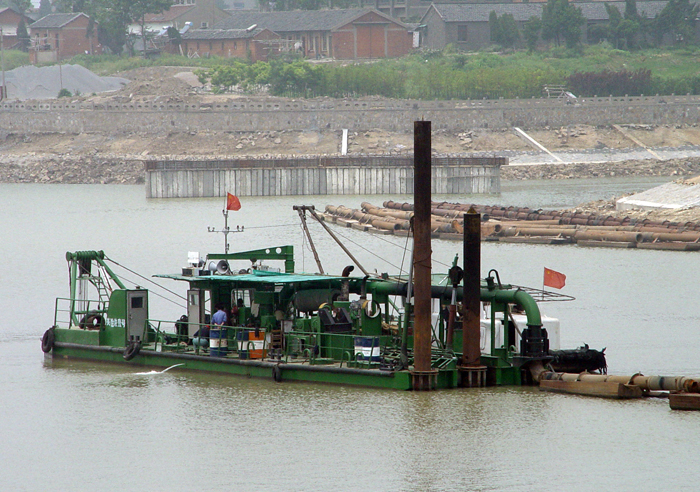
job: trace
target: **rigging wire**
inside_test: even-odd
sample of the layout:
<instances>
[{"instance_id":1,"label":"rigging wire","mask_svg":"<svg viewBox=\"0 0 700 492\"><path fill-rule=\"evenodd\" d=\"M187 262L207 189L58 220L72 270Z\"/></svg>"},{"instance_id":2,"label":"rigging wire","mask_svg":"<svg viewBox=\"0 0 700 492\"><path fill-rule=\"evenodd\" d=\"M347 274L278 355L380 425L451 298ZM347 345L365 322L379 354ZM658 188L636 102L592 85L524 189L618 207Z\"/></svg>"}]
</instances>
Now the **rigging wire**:
<instances>
[{"instance_id":1,"label":"rigging wire","mask_svg":"<svg viewBox=\"0 0 700 492\"><path fill-rule=\"evenodd\" d=\"M386 258L379 255L370 250L346 236L336 231L335 233L340 236L344 239L352 243L361 249L383 261L402 272L402 268L388 261ZM392 246L406 250L406 246L402 247L402 246L395 243L382 237L377 235L372 237L385 242ZM433 259L433 262L440 265L445 267L449 267L450 265ZM408 243L408 239L407 237L406 243Z\"/></svg>"},{"instance_id":2,"label":"rigging wire","mask_svg":"<svg viewBox=\"0 0 700 492\"><path fill-rule=\"evenodd\" d=\"M182 305L176 301L161 294L153 290L149 290L149 295L153 295L161 298L178 306L178 307L182 307ZM134 284L135 286L139 286L138 283L128 278L122 276L121 279L127 282ZM186 300L186 298L176 293L173 293L184 300ZM154 282L153 283L159 287L163 287ZM167 288L168 292L171 292Z\"/></svg>"},{"instance_id":3,"label":"rigging wire","mask_svg":"<svg viewBox=\"0 0 700 492\"><path fill-rule=\"evenodd\" d=\"M264 226L250 226L246 227L246 230L251 229L266 229L270 228L289 227L294 227L298 225L299 224L293 223L289 223L291 224L268 225Z\"/></svg>"},{"instance_id":4,"label":"rigging wire","mask_svg":"<svg viewBox=\"0 0 700 492\"><path fill-rule=\"evenodd\" d=\"M169 293L181 299L186 301L187 299L186 297L161 285L158 283L120 264L114 260L105 256L105 260L107 260L111 262L129 272L135 275L139 278L147 282L149 282ZM129 281L136 285L136 283L130 280Z\"/></svg>"}]
</instances>

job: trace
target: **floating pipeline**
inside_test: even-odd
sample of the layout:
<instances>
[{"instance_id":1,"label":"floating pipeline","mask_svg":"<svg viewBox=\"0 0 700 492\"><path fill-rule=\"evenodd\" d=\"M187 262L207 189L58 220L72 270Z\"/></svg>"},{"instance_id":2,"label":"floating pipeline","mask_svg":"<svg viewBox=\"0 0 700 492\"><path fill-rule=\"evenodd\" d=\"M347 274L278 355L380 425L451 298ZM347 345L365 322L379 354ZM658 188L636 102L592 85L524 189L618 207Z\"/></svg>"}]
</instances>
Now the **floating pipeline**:
<instances>
[{"instance_id":1,"label":"floating pipeline","mask_svg":"<svg viewBox=\"0 0 700 492\"><path fill-rule=\"evenodd\" d=\"M658 227L667 230L691 230L700 231L700 223L693 222L657 221L646 219L636 219L625 217L604 216L595 214L557 211L553 210L534 210L527 207L505 207L443 202L432 202L433 208L439 210L452 213L466 213L470 208L474 208L478 213L487 214L492 217L502 217L520 220L547 220L559 218L565 223L572 224L587 225L624 226L630 225L637 227ZM386 200L383 207L409 211L413 210L413 205L409 203L400 203Z\"/></svg>"},{"instance_id":2,"label":"floating pipeline","mask_svg":"<svg viewBox=\"0 0 700 492\"><path fill-rule=\"evenodd\" d=\"M700 385L696 379L684 377L645 376L639 373L631 376L623 376L583 373L578 374L543 371L537 374L535 369L534 377L540 382L540 390L553 392L610 398L623 399L640 398L646 396L669 396L671 408L679 408L678 404L673 401L681 400L680 408L698 410L698 395L700 391Z\"/></svg>"}]
</instances>

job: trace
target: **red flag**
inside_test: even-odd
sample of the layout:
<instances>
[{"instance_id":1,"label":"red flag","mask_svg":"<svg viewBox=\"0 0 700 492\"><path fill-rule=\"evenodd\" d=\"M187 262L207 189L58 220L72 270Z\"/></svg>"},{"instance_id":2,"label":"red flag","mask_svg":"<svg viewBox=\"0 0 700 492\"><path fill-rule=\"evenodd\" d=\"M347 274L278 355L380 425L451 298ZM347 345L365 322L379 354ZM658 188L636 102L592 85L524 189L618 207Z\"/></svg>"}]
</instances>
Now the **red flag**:
<instances>
[{"instance_id":1,"label":"red flag","mask_svg":"<svg viewBox=\"0 0 700 492\"><path fill-rule=\"evenodd\" d=\"M565 285L566 275L544 267L544 285L558 289L562 289Z\"/></svg>"},{"instance_id":2,"label":"red flag","mask_svg":"<svg viewBox=\"0 0 700 492\"><path fill-rule=\"evenodd\" d=\"M227 197L226 210L230 210L237 211L241 209L241 204L238 198L230 193L227 193Z\"/></svg>"}]
</instances>

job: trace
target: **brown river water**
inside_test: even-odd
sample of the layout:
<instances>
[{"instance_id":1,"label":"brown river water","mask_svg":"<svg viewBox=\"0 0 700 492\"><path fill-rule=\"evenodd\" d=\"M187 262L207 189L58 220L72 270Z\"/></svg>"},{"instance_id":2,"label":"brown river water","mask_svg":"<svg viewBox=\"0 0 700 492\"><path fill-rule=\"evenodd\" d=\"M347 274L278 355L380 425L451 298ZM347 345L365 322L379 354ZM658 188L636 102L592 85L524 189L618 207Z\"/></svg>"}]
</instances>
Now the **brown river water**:
<instances>
[{"instance_id":1,"label":"brown river water","mask_svg":"<svg viewBox=\"0 0 700 492\"><path fill-rule=\"evenodd\" d=\"M333 490L450 491L612 490L617 491L698 490L696 472L700 463L700 412L685 413L670 410L666 400L616 401L543 393L535 388L489 388L421 393L289 383L203 374L174 369L163 374L138 374L142 369L74 361L46 361L40 347L40 335L53 323L54 297L69 295L65 251L101 249L112 259L144 275L178 272L187 260L187 251L220 252L224 238L205 229L223 226L222 199L147 200L142 186L58 185L0 185L0 249L5 267L0 270L0 491L190 491L194 490L309 491ZM563 293L576 297L576 302L543 304L542 312L561 319L561 346L572 348L587 342L593 348L607 347L609 373L700 376L700 253L482 243L482 275L495 268L504 282L541 288L543 266L568 275ZM229 216L229 225L245 225L246 232L229 236L233 251L291 244L297 249L297 270L316 270L313 256L305 245L298 219L291 207L296 204L359 206L362 201L413 200L409 197L346 196L342 197L241 197L242 210ZM501 196L434 197L445 200L558 209L655 186L661 178L618 179L504 183ZM396 272L402 266L405 238L377 236L346 229L335 229L367 269ZM316 223L310 225L326 271L339 272L349 262ZM433 271L444 271L461 248L458 243L434 240ZM178 319L184 307L151 295L151 314L158 319ZM131 273L123 277L150 286Z\"/></svg>"}]
</instances>

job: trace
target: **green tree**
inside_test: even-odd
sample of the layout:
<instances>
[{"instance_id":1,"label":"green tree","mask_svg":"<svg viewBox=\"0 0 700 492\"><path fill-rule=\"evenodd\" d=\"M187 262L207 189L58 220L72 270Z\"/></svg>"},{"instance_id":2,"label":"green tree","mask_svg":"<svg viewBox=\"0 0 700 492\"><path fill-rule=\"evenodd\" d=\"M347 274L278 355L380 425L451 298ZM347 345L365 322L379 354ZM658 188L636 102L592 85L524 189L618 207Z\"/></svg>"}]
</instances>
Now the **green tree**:
<instances>
[{"instance_id":1,"label":"green tree","mask_svg":"<svg viewBox=\"0 0 700 492\"><path fill-rule=\"evenodd\" d=\"M53 6L58 13L82 12L89 15L95 12L96 5L100 1L80 0L54 0Z\"/></svg>"},{"instance_id":2,"label":"green tree","mask_svg":"<svg viewBox=\"0 0 700 492\"><path fill-rule=\"evenodd\" d=\"M52 8L50 0L41 0L39 10L39 17L43 17L52 13Z\"/></svg>"},{"instance_id":3,"label":"green tree","mask_svg":"<svg viewBox=\"0 0 700 492\"><path fill-rule=\"evenodd\" d=\"M499 20L502 39L502 45L509 48L513 48L520 39L520 33L516 22L512 14L506 13L501 16Z\"/></svg>"},{"instance_id":4,"label":"green tree","mask_svg":"<svg viewBox=\"0 0 700 492\"><path fill-rule=\"evenodd\" d=\"M496 12L492 10L489 15L489 19L490 41L493 43L501 44L501 26Z\"/></svg>"},{"instance_id":5,"label":"green tree","mask_svg":"<svg viewBox=\"0 0 700 492\"><path fill-rule=\"evenodd\" d=\"M696 3L691 4L689 0L670 0L655 19L655 36L659 45L662 39L665 34L670 34L676 44L685 44L695 42L695 25L700 7Z\"/></svg>"},{"instance_id":6,"label":"green tree","mask_svg":"<svg viewBox=\"0 0 700 492\"><path fill-rule=\"evenodd\" d=\"M578 44L582 33L581 26L585 23L585 19L580 9L566 0L548 0L543 9L542 18L542 38L545 40L554 40L558 46L563 39L568 47L573 48Z\"/></svg>"},{"instance_id":7,"label":"green tree","mask_svg":"<svg viewBox=\"0 0 700 492\"><path fill-rule=\"evenodd\" d=\"M143 43L144 57L146 53L146 47L147 35L145 26L146 22L146 15L160 13L168 9L172 6L173 2L172 0L132 0L125 3L128 5L128 17L133 21L138 23L141 29L141 38ZM123 4L123 0L119 1Z\"/></svg>"},{"instance_id":8,"label":"green tree","mask_svg":"<svg viewBox=\"0 0 700 492\"><path fill-rule=\"evenodd\" d=\"M608 17L607 32L607 36L606 36L616 49L619 49L620 35L620 25L623 19L621 14L617 6L605 3L605 7Z\"/></svg>"},{"instance_id":9,"label":"green tree","mask_svg":"<svg viewBox=\"0 0 700 492\"><path fill-rule=\"evenodd\" d=\"M32 8L32 4L31 0L9 0L8 5L13 8L18 12L24 16L25 12Z\"/></svg>"},{"instance_id":10,"label":"green tree","mask_svg":"<svg viewBox=\"0 0 700 492\"><path fill-rule=\"evenodd\" d=\"M539 40L542 26L541 19L533 15L524 25L523 31L523 35L525 39L528 50L532 52L536 49L537 44Z\"/></svg>"},{"instance_id":11,"label":"green tree","mask_svg":"<svg viewBox=\"0 0 700 492\"><path fill-rule=\"evenodd\" d=\"M499 17L494 10L489 15L490 36L491 40L505 48L512 48L520 38L520 34L515 20L512 14L506 13Z\"/></svg>"},{"instance_id":12,"label":"green tree","mask_svg":"<svg viewBox=\"0 0 700 492\"><path fill-rule=\"evenodd\" d=\"M20 49L25 52L28 48L30 43L30 37L23 17L21 17L17 29L17 38L20 44Z\"/></svg>"}]
</instances>

